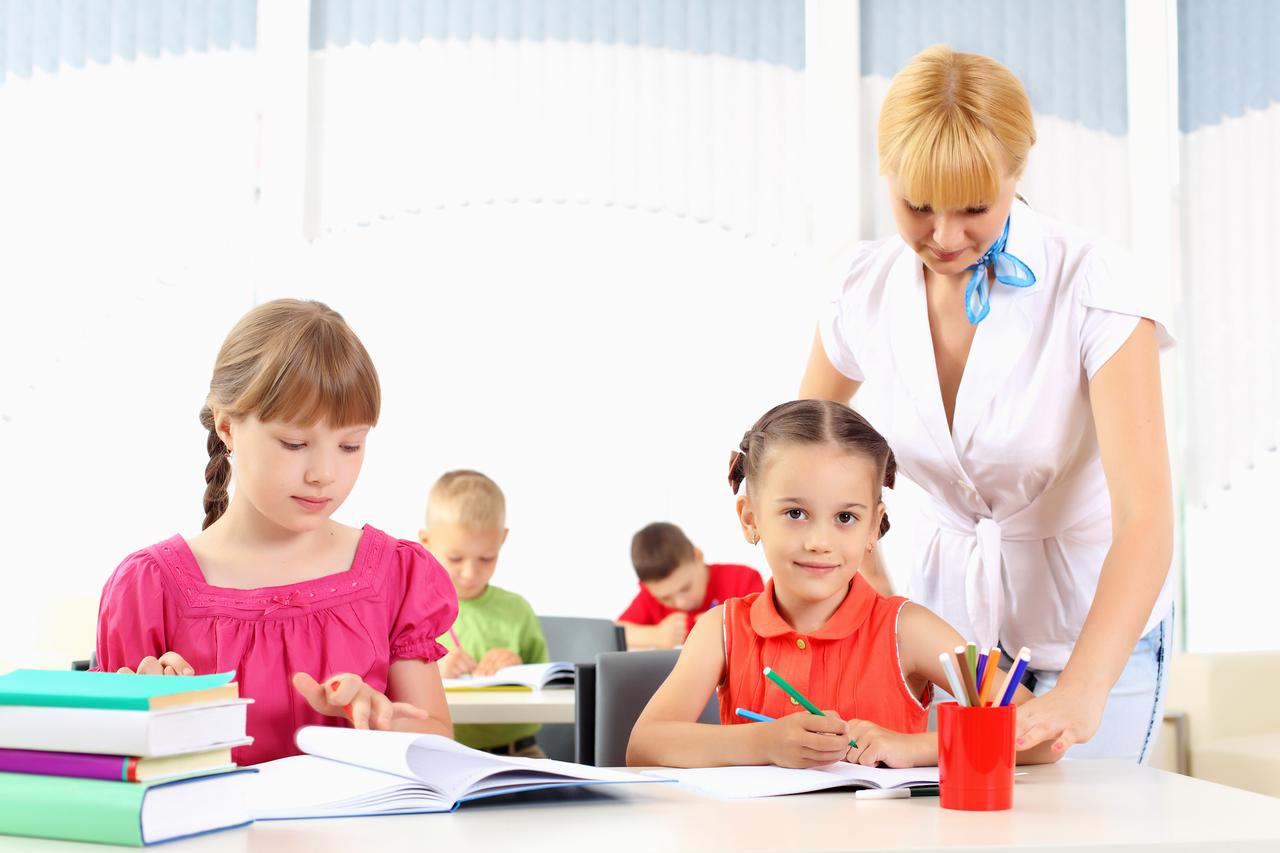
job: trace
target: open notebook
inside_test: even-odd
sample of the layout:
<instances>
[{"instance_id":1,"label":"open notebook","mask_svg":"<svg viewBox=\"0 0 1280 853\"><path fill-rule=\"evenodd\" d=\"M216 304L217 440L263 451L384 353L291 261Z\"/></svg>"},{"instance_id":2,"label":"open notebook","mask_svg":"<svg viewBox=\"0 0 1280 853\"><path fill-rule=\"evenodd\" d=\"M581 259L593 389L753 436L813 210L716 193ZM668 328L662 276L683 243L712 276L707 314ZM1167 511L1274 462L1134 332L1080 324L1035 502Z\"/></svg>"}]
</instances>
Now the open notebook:
<instances>
[{"instance_id":1,"label":"open notebook","mask_svg":"<svg viewBox=\"0 0 1280 853\"><path fill-rule=\"evenodd\" d=\"M537 664L524 664L505 667L490 676L470 676L442 680L447 691L485 690L500 690L527 691L552 688L573 688L575 681L575 664L568 662L553 662Z\"/></svg>"},{"instance_id":2,"label":"open notebook","mask_svg":"<svg viewBox=\"0 0 1280 853\"><path fill-rule=\"evenodd\" d=\"M678 769L664 768L654 774L701 793L716 797L729 799L762 797L802 793L834 788L896 788L935 785L939 782L938 768L934 766L901 769L868 767L839 762L832 765L811 769L795 769L772 766L755 766Z\"/></svg>"},{"instance_id":3,"label":"open notebook","mask_svg":"<svg viewBox=\"0 0 1280 853\"><path fill-rule=\"evenodd\" d=\"M253 801L256 820L265 820L450 811L469 800L538 789L613 783L649 783L663 780L635 773L584 766L560 761L502 756L474 750L441 736L325 727L304 727L297 733L297 745L305 754L259 764Z\"/></svg>"}]
</instances>

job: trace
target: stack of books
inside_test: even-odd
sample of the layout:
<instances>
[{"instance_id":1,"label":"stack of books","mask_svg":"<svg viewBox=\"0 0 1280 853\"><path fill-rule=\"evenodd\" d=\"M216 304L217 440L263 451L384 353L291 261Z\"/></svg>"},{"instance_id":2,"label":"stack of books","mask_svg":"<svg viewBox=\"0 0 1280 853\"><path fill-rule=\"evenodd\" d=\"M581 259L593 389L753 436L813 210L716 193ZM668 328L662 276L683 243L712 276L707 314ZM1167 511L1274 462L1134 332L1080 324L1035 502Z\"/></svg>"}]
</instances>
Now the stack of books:
<instances>
[{"instance_id":1,"label":"stack of books","mask_svg":"<svg viewBox=\"0 0 1280 853\"><path fill-rule=\"evenodd\" d=\"M233 673L187 677L18 669L0 677L0 834L17 835L140 846L247 824L251 816L248 780L254 771L235 768L231 748L252 742L246 735L247 699L241 699Z\"/></svg>"}]
</instances>

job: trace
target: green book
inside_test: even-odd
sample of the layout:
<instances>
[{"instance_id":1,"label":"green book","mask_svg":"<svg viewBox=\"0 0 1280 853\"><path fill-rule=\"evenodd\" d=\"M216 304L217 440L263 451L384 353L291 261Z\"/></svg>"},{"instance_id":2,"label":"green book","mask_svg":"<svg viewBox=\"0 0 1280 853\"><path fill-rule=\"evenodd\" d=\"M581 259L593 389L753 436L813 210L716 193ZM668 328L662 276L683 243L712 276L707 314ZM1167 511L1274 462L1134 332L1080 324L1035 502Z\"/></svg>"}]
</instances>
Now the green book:
<instances>
[{"instance_id":1,"label":"green book","mask_svg":"<svg viewBox=\"0 0 1280 853\"><path fill-rule=\"evenodd\" d=\"M148 711L239 698L238 685L231 682L236 673L230 672L199 676L166 676L60 670L19 669L0 676L0 706L11 705Z\"/></svg>"},{"instance_id":2,"label":"green book","mask_svg":"<svg viewBox=\"0 0 1280 853\"><path fill-rule=\"evenodd\" d=\"M0 834L103 843L127 846L142 846L247 824L251 821L249 781L255 770L243 769L218 774L154 783L125 784L104 780L6 773L0 773Z\"/></svg>"}]
</instances>

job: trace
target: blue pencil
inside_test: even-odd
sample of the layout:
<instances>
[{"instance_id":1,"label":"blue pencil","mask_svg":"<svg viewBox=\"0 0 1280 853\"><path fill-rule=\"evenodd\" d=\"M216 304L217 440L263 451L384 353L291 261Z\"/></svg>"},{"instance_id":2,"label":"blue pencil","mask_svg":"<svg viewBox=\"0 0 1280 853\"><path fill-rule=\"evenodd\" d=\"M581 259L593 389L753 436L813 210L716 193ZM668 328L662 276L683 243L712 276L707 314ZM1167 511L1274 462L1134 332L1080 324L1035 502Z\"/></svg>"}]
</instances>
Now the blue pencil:
<instances>
[{"instance_id":1,"label":"blue pencil","mask_svg":"<svg viewBox=\"0 0 1280 853\"><path fill-rule=\"evenodd\" d=\"M735 715L757 722L769 722L774 720L774 718L752 711L741 708L736 708Z\"/></svg>"},{"instance_id":2,"label":"blue pencil","mask_svg":"<svg viewBox=\"0 0 1280 853\"><path fill-rule=\"evenodd\" d=\"M1024 647L1019 651L1016 663L1009 673L998 705L1002 706L1010 704L1023 675L1029 663L1030 653L1028 648Z\"/></svg>"}]
</instances>

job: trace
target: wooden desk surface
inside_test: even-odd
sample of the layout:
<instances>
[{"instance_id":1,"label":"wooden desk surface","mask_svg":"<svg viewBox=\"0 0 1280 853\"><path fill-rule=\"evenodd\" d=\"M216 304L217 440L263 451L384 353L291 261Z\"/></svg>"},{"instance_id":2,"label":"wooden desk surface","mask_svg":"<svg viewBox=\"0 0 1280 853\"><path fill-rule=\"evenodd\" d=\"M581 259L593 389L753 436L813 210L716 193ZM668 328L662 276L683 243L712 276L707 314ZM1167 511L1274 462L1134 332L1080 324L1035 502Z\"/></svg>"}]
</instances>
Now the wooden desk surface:
<instances>
[{"instance_id":1,"label":"wooden desk surface","mask_svg":"<svg viewBox=\"0 0 1280 853\"><path fill-rule=\"evenodd\" d=\"M462 851L518 849L522 851L610 850L705 850L752 851L834 849L877 850L939 850L965 848L986 850L1089 851L1179 850L1188 851L1280 851L1280 800L1123 762L1075 761L1030 769L1016 784L1014 809L1004 812L961 812L942 810L936 797L881 801L855 799L848 791L751 800L721 801L703 798L670 784L602 787L583 792L582 799L501 805L473 803L454 813L258 823L250 827L165 845L176 853L290 853L421 850ZM16 853L104 850L101 846L0 837L0 851Z\"/></svg>"},{"instance_id":2,"label":"wooden desk surface","mask_svg":"<svg viewBox=\"0 0 1280 853\"><path fill-rule=\"evenodd\" d=\"M455 724L534 723L573 723L575 719L575 691L571 689L551 689L531 692L501 691L445 691L452 720Z\"/></svg>"}]
</instances>

